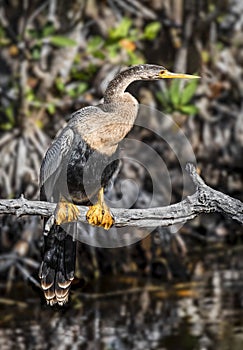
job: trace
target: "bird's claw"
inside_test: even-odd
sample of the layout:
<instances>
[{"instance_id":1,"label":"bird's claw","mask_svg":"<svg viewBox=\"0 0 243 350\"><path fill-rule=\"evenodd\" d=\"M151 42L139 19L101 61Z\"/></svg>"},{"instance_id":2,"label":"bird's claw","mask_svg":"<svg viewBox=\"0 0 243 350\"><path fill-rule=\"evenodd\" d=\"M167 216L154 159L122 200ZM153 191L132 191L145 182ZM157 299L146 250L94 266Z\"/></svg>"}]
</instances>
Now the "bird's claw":
<instances>
[{"instance_id":1,"label":"bird's claw","mask_svg":"<svg viewBox=\"0 0 243 350\"><path fill-rule=\"evenodd\" d=\"M112 226L114 224L114 220L112 216L108 207L103 202L102 206L100 203L96 203L96 204L90 207L86 215L86 218L89 224L96 226L102 227L106 230L109 230Z\"/></svg>"},{"instance_id":2,"label":"bird's claw","mask_svg":"<svg viewBox=\"0 0 243 350\"><path fill-rule=\"evenodd\" d=\"M60 201L57 205L54 215L55 217L55 223L58 225L65 224L63 223L68 223L73 221L77 221L79 215L79 211L76 205L72 203L63 201Z\"/></svg>"}]
</instances>

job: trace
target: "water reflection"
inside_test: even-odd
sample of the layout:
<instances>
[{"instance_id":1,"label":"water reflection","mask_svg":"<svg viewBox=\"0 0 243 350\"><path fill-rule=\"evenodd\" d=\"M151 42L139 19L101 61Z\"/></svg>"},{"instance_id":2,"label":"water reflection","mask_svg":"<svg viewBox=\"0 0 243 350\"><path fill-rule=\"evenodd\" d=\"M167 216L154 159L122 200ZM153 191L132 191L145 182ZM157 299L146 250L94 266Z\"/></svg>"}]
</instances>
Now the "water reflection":
<instances>
[{"instance_id":1,"label":"water reflection","mask_svg":"<svg viewBox=\"0 0 243 350\"><path fill-rule=\"evenodd\" d=\"M82 295L78 290L73 293L72 303L66 309L50 309L40 305L39 301L31 296L26 297L20 306L8 306L2 302L0 321L0 349L102 349L122 350L127 349L166 349L171 350L198 349L202 350L207 349L243 349L243 262L241 258L243 248L243 247L232 250L206 251L202 259L192 257L190 262L193 266L193 271L190 282L167 285L150 280L142 281L134 278L114 277L103 279L86 287Z\"/></svg>"}]
</instances>

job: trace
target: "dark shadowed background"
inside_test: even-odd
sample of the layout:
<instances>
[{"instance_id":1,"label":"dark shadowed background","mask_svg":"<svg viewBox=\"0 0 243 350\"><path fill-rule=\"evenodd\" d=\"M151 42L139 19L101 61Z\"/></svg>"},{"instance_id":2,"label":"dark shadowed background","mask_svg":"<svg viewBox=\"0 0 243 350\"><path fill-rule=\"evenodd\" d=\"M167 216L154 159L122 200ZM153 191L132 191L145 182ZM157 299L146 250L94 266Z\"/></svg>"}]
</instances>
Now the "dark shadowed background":
<instances>
[{"instance_id":1,"label":"dark shadowed background","mask_svg":"<svg viewBox=\"0 0 243 350\"><path fill-rule=\"evenodd\" d=\"M134 64L147 63L160 64L172 71L201 75L200 81L184 82L135 82L128 89L143 105L163 112L172 118L177 128L182 130L192 146L202 177L208 185L242 201L243 175L243 35L243 4L241 0L212 1L208 0L127 0L25 1L0 1L0 198L17 198L22 194L29 199L39 199L38 176L42 158L56 132L65 125L73 111L85 106L99 104L108 83L121 68ZM242 226L218 214L201 216L179 228L158 228L144 240L126 247L113 249L96 248L80 243L78 249L76 278L73 285L70 303L63 308L49 308L45 304L38 286L38 272L42 239L42 226L40 217L22 217L1 216L0 221L0 349L9 349L237 349L243 349L243 304ZM132 207L146 207L153 191L150 177L143 164L125 161L107 197L118 200L122 197L126 203L134 189L133 180L139 188L139 195ZM171 204L181 200L183 191L182 170L172 146L149 130L135 126L128 137L152 147L164 161L171 185L169 196ZM154 124L151 117L151 127L164 132L170 127L161 117L161 125ZM155 206L166 203L168 191L165 187L163 196L156 196ZM162 186L164 173L156 165L154 176L161 177ZM125 179L130 179L125 188L121 189Z\"/></svg>"}]
</instances>

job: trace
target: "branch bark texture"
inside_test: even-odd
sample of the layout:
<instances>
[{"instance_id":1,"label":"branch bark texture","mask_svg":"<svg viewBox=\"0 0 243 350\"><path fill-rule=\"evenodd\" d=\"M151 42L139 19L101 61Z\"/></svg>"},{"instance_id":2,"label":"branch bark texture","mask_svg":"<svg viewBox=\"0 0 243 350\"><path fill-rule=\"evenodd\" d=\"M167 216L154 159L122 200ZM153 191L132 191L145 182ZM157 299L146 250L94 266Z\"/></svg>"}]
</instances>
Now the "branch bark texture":
<instances>
[{"instance_id":1,"label":"branch bark texture","mask_svg":"<svg viewBox=\"0 0 243 350\"><path fill-rule=\"evenodd\" d=\"M196 189L195 193L187 197L180 202L172 205L157 208L139 209L126 209L110 208L115 220L115 226L119 227L126 226L149 227L167 226L180 223L184 223L194 218L202 213L220 212L237 221L243 224L243 203L240 201L213 189L205 184L192 164L187 164L186 168L191 178L195 185ZM28 215L40 215L44 217L49 217L53 215L56 205L55 203L51 203L38 201L30 201L22 197L18 199L0 200L0 214L12 214L17 216ZM80 212L79 219L80 222L86 222L86 213L88 208L83 206L78 206Z\"/></svg>"}]
</instances>

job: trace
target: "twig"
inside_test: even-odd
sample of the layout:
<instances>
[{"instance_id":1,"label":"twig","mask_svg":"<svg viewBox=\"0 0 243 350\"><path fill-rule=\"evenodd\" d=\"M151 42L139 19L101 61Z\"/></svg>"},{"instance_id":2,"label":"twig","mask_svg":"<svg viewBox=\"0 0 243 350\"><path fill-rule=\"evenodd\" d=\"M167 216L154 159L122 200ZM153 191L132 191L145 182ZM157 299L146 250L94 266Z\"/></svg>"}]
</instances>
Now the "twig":
<instances>
[{"instance_id":1,"label":"twig","mask_svg":"<svg viewBox=\"0 0 243 350\"><path fill-rule=\"evenodd\" d=\"M5 133L1 138L0 143L0 148L4 146L11 140L12 140L18 135L19 131L16 129L15 129L10 132Z\"/></svg>"},{"instance_id":2,"label":"twig","mask_svg":"<svg viewBox=\"0 0 243 350\"><path fill-rule=\"evenodd\" d=\"M28 306L28 304L24 302L16 300L5 298L0 298L0 304L11 306L16 306L22 308L27 308Z\"/></svg>"},{"instance_id":3,"label":"twig","mask_svg":"<svg viewBox=\"0 0 243 350\"><path fill-rule=\"evenodd\" d=\"M163 286L150 285L150 284L144 286L138 287L134 287L126 289L112 291L108 292L100 293L86 293L84 292L79 296L83 299L90 299L94 300L101 299L105 299L113 297L122 296L120 295L138 294L145 293L143 292L150 293L160 293L160 296L169 297L167 296L175 294L186 288L188 288L188 283L187 285L181 284L178 283L172 287L171 285L170 288ZM196 289L201 287L203 284L197 281L198 282L190 282L190 288L191 290L196 292Z\"/></svg>"},{"instance_id":4,"label":"twig","mask_svg":"<svg viewBox=\"0 0 243 350\"><path fill-rule=\"evenodd\" d=\"M135 0L128 0L124 1L118 0L109 1L110 6L113 3L113 6L111 6L113 9L117 6L129 13L148 19L152 19L152 20L156 19L156 14L147 7L142 4L139 1Z\"/></svg>"},{"instance_id":5,"label":"twig","mask_svg":"<svg viewBox=\"0 0 243 350\"><path fill-rule=\"evenodd\" d=\"M120 296L122 295L135 294L143 293L145 292L150 293L159 292L163 292L168 295L168 290L166 291L165 287L161 286L148 285L148 286L137 287L126 289L118 290L109 292L101 293L86 293L82 292L81 297L81 298L86 299L91 299L95 300L99 299L103 299Z\"/></svg>"},{"instance_id":6,"label":"twig","mask_svg":"<svg viewBox=\"0 0 243 350\"><path fill-rule=\"evenodd\" d=\"M184 223L194 218L202 213L219 212L224 214L240 223L243 223L243 203L240 201L213 189L206 185L192 164L187 164L186 168L196 187L196 192L192 195L187 197L180 202L172 205L158 208L138 209L122 209L112 208L111 211L115 220L115 226L120 227L126 226L149 227L167 226L180 223ZM44 217L53 217L53 213L57 204L37 201L29 201L22 196L18 199L0 200L0 214L12 214L17 216L28 215L40 215ZM86 217L87 207L78 206L80 212L79 219L80 222L86 222Z\"/></svg>"},{"instance_id":7,"label":"twig","mask_svg":"<svg viewBox=\"0 0 243 350\"><path fill-rule=\"evenodd\" d=\"M37 16L41 13L49 3L49 0L48 0L44 2L38 7L37 8L30 16L27 20L26 23L26 27L27 29Z\"/></svg>"}]
</instances>

